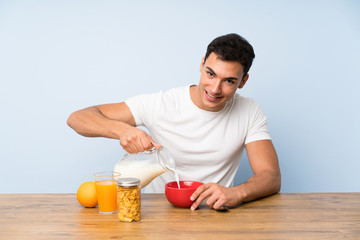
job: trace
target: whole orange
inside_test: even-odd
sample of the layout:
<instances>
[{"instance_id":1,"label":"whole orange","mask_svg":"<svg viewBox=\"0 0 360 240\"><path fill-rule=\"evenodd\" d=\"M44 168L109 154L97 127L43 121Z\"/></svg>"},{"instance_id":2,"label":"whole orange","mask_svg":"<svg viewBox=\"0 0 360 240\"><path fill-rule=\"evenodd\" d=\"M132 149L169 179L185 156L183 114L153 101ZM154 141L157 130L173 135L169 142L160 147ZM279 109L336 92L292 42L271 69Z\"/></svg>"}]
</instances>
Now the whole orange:
<instances>
[{"instance_id":1,"label":"whole orange","mask_svg":"<svg viewBox=\"0 0 360 240\"><path fill-rule=\"evenodd\" d=\"M83 182L78 189L77 194L77 199L80 204L85 207L95 207L98 203L97 199L96 192L95 182Z\"/></svg>"}]
</instances>

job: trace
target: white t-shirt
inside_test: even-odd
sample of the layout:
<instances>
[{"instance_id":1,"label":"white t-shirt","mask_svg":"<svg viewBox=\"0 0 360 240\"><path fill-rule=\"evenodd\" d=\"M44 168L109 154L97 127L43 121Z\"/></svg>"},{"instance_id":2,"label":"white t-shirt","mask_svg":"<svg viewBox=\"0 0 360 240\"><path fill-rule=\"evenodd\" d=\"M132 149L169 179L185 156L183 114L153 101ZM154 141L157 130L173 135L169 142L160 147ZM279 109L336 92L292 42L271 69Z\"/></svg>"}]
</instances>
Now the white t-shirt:
<instances>
[{"instance_id":1,"label":"white t-shirt","mask_svg":"<svg viewBox=\"0 0 360 240\"><path fill-rule=\"evenodd\" d=\"M217 112L206 111L199 108L192 102L190 95L190 87L186 86L152 94L146 94L134 97L125 101L132 113L137 126L145 126L154 140L168 149L175 160L177 171L181 180L193 180L205 183L214 182L228 187L232 186L234 177L238 169L243 152L245 144L257 140L270 139L266 118L259 106L253 99L243 97L236 93L232 99L228 101L223 109ZM174 174L166 172L155 179L145 188L145 192L164 193L166 182L175 181Z\"/></svg>"}]
</instances>

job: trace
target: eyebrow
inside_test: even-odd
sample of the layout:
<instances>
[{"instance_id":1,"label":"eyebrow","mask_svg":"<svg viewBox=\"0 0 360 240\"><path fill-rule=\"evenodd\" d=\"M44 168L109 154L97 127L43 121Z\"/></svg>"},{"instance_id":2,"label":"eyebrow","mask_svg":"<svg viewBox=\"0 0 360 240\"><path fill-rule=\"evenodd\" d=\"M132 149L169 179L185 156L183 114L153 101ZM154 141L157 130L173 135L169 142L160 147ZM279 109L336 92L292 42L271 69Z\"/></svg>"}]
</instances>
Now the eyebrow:
<instances>
[{"instance_id":1,"label":"eyebrow","mask_svg":"<svg viewBox=\"0 0 360 240\"><path fill-rule=\"evenodd\" d=\"M228 77L223 79L228 80L236 80L237 82L238 78L234 77ZM213 74L216 75L215 71L211 68L207 66L206 68Z\"/></svg>"}]
</instances>

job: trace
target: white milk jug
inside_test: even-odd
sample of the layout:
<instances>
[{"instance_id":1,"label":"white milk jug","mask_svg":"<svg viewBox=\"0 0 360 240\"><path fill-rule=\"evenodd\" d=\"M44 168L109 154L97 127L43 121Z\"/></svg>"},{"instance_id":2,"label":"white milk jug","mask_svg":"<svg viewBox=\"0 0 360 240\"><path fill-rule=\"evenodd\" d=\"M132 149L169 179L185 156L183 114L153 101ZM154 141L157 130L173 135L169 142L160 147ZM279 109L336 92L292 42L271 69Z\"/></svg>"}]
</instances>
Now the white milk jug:
<instances>
[{"instance_id":1,"label":"white milk jug","mask_svg":"<svg viewBox=\"0 0 360 240\"><path fill-rule=\"evenodd\" d=\"M142 188L146 187L150 182L158 176L165 172L169 171L175 173L175 162L167 149L163 147L158 148L160 149L153 149L149 151L145 151L140 153L134 154L125 153L124 157L118 161L114 168L114 172L118 172L121 174L121 178L125 178L129 177L141 179L140 180L141 189Z\"/></svg>"}]
</instances>

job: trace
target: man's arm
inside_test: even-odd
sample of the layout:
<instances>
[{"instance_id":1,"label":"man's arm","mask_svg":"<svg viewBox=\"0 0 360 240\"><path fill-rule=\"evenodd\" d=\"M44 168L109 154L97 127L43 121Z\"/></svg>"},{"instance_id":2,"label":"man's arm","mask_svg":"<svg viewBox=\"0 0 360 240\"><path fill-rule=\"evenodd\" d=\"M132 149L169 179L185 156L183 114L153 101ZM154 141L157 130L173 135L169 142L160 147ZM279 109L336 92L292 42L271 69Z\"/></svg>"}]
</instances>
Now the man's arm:
<instances>
[{"instance_id":1,"label":"man's arm","mask_svg":"<svg viewBox=\"0 0 360 240\"><path fill-rule=\"evenodd\" d=\"M88 137L104 137L108 138L119 139L120 143L124 150L130 153L142 152L151 149L153 146L157 148L161 146L154 142L150 136L143 130L136 128L135 120L129 108L125 102L120 103L100 105L86 108L75 112L70 115L66 123L79 134Z\"/></svg>"},{"instance_id":2,"label":"man's arm","mask_svg":"<svg viewBox=\"0 0 360 240\"><path fill-rule=\"evenodd\" d=\"M240 203L250 201L276 193L280 191L281 183L281 175L277 155L271 140L261 140L252 142L246 145L246 148L248 159L254 175L248 179L244 184L229 188L213 183L204 184L197 189L192 196L195 201L190 209L195 210L203 200L207 199L206 203L210 208L218 209L225 205L228 206L235 206Z\"/></svg>"},{"instance_id":3,"label":"man's arm","mask_svg":"<svg viewBox=\"0 0 360 240\"><path fill-rule=\"evenodd\" d=\"M281 176L278 159L276 152L271 140L261 140L259 141L252 142L246 145L246 149L249 162L253 172L254 176L250 177L244 184L237 186L239 190L243 193L240 198L242 200L239 202L245 202L264 197L279 192L281 187Z\"/></svg>"}]
</instances>

